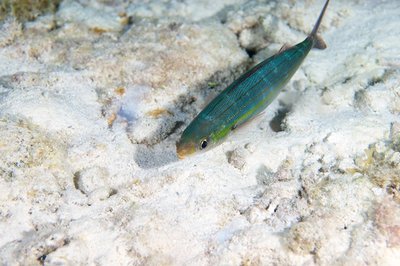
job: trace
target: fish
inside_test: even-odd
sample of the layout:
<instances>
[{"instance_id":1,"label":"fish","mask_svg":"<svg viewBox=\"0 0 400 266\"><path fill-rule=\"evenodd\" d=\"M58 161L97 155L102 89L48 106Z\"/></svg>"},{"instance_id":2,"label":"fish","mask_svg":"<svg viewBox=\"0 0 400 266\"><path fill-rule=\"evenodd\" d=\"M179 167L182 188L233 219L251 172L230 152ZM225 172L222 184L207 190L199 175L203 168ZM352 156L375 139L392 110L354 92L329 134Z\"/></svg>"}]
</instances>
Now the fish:
<instances>
[{"instance_id":1,"label":"fish","mask_svg":"<svg viewBox=\"0 0 400 266\"><path fill-rule=\"evenodd\" d=\"M300 66L312 48L323 49L327 47L324 41L317 33L330 0L327 0L324 5L316 22L311 32L305 40L291 47L284 45L278 53L266 59L243 74L218 95L199 113L185 129L176 144L176 151L179 159L183 159L189 156L210 150L223 142L232 131L258 115L274 100L282 89L288 82Z\"/></svg>"}]
</instances>

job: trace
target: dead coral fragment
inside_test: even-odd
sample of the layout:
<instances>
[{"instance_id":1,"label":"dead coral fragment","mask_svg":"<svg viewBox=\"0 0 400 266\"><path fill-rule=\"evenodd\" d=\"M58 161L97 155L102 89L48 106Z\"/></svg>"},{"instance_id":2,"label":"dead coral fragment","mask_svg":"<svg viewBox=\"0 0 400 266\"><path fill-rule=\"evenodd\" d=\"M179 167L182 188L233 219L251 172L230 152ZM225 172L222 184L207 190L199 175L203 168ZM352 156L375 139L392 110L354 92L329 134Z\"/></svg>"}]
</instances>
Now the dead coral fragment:
<instances>
[{"instance_id":1,"label":"dead coral fragment","mask_svg":"<svg viewBox=\"0 0 400 266\"><path fill-rule=\"evenodd\" d=\"M375 215L375 220L377 227L383 232L386 237L388 241L387 242L390 247L400 247L400 206L392 200L386 197L378 206Z\"/></svg>"},{"instance_id":2,"label":"dead coral fragment","mask_svg":"<svg viewBox=\"0 0 400 266\"><path fill-rule=\"evenodd\" d=\"M21 24L14 18L10 17L1 22L0 23L0 48L9 45L15 41L22 33Z\"/></svg>"},{"instance_id":3,"label":"dead coral fragment","mask_svg":"<svg viewBox=\"0 0 400 266\"><path fill-rule=\"evenodd\" d=\"M39 16L46 13L55 13L61 0L5 0L0 2L0 20L2 20L6 17L10 15L14 16L16 18L21 22L24 22L33 20Z\"/></svg>"},{"instance_id":4,"label":"dead coral fragment","mask_svg":"<svg viewBox=\"0 0 400 266\"><path fill-rule=\"evenodd\" d=\"M309 222L300 222L292 227L289 232L288 237L288 246L290 250L298 254L306 255L307 254L314 254L321 244L320 238L322 233L320 229L321 229Z\"/></svg>"},{"instance_id":5,"label":"dead coral fragment","mask_svg":"<svg viewBox=\"0 0 400 266\"><path fill-rule=\"evenodd\" d=\"M122 96L126 93L126 89L123 87L117 87L114 91L117 95Z\"/></svg>"},{"instance_id":6,"label":"dead coral fragment","mask_svg":"<svg viewBox=\"0 0 400 266\"><path fill-rule=\"evenodd\" d=\"M385 142L379 142L371 145L366 151L366 156L356 158L355 163L357 167L356 169L349 169L349 172L354 173L360 173L369 176L372 182L376 185L382 188L385 188L387 192L393 196L397 202L400 202L400 127L399 123L393 123L391 129L390 140Z\"/></svg>"},{"instance_id":7,"label":"dead coral fragment","mask_svg":"<svg viewBox=\"0 0 400 266\"><path fill-rule=\"evenodd\" d=\"M158 118L169 114L169 115L173 114L171 112L165 109L161 108L157 108L155 109L154 109L146 113L148 115L151 117L156 118Z\"/></svg>"}]
</instances>

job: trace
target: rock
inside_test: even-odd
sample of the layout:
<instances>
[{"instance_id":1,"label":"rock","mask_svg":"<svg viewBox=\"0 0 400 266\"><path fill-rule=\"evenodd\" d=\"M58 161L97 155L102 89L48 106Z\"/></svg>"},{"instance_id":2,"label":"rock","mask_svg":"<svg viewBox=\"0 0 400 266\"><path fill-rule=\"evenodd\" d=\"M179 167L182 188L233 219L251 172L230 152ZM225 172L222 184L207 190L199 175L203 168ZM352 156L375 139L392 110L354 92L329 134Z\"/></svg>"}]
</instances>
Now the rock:
<instances>
[{"instance_id":1,"label":"rock","mask_svg":"<svg viewBox=\"0 0 400 266\"><path fill-rule=\"evenodd\" d=\"M109 175L107 169L102 167L90 167L92 168L87 168L75 173L74 177L74 181L75 187L85 194L89 194L96 190L105 186L107 186Z\"/></svg>"},{"instance_id":2,"label":"rock","mask_svg":"<svg viewBox=\"0 0 400 266\"><path fill-rule=\"evenodd\" d=\"M219 147L178 161L175 143L184 129L209 101L250 67L277 53L283 44L294 45L307 37L323 5L314 1L247 1L241 0L203 1L119 1L99 0L83 1L63 0L56 5L51 1L3 1L0 5L0 19L12 15L10 5L32 3L23 16L8 17L0 23L0 264L25 265L47 264L78 265L331 265L388 265L399 260L400 149L399 44L398 1L365 2L331 1L319 31L329 47L322 51L312 49L297 72L263 115L234 131Z\"/></svg>"},{"instance_id":3,"label":"rock","mask_svg":"<svg viewBox=\"0 0 400 266\"><path fill-rule=\"evenodd\" d=\"M242 148L237 148L231 152L230 153L228 156L228 162L236 168L238 169L242 169L245 167L246 163L246 158L248 153L246 149Z\"/></svg>"}]
</instances>

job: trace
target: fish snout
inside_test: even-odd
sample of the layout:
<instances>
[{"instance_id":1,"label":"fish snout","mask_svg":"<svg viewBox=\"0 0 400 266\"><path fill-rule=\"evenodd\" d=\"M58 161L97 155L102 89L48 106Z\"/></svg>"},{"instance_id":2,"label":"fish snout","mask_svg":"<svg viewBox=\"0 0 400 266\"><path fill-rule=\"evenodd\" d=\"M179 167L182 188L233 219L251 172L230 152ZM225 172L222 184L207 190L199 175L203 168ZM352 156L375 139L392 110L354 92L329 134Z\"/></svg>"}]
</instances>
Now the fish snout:
<instances>
[{"instance_id":1,"label":"fish snout","mask_svg":"<svg viewBox=\"0 0 400 266\"><path fill-rule=\"evenodd\" d=\"M176 147L177 155L179 159L183 159L188 156L194 153L195 153L195 144L192 142L184 143L178 142L176 145Z\"/></svg>"}]
</instances>

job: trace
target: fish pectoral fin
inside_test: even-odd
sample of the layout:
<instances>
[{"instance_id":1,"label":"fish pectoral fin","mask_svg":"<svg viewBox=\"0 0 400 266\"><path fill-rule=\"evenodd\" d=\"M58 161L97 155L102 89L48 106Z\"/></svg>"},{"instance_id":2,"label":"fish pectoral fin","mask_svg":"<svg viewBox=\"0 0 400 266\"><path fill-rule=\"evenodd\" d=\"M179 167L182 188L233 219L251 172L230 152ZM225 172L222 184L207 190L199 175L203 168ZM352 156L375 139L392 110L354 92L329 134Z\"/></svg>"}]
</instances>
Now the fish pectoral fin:
<instances>
[{"instance_id":1,"label":"fish pectoral fin","mask_svg":"<svg viewBox=\"0 0 400 266\"><path fill-rule=\"evenodd\" d=\"M244 121L241 121L235 124L231 127L231 131L236 130L240 128L244 128L246 125L250 124L250 122L258 119L264 115L265 113L265 111L260 112L259 114L255 115L252 117Z\"/></svg>"},{"instance_id":2,"label":"fish pectoral fin","mask_svg":"<svg viewBox=\"0 0 400 266\"><path fill-rule=\"evenodd\" d=\"M293 46L288 45L290 44L285 43L280 49L277 54L279 54L291 48Z\"/></svg>"},{"instance_id":3,"label":"fish pectoral fin","mask_svg":"<svg viewBox=\"0 0 400 266\"><path fill-rule=\"evenodd\" d=\"M322 38L322 37L317 35L313 37L314 39L314 43L313 48L319 49L323 50L327 48L327 46L325 42Z\"/></svg>"}]
</instances>

